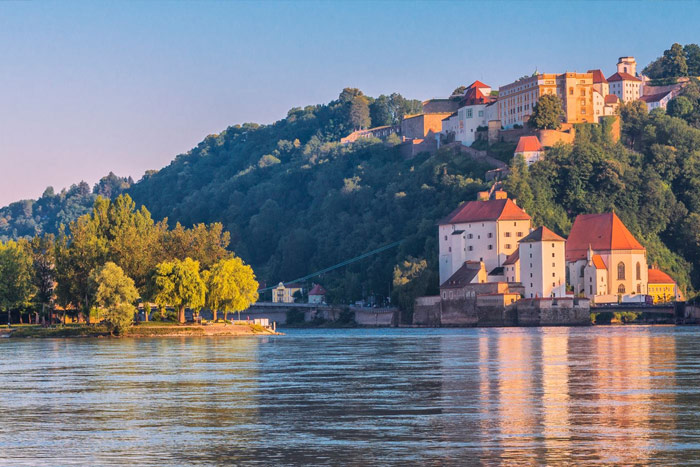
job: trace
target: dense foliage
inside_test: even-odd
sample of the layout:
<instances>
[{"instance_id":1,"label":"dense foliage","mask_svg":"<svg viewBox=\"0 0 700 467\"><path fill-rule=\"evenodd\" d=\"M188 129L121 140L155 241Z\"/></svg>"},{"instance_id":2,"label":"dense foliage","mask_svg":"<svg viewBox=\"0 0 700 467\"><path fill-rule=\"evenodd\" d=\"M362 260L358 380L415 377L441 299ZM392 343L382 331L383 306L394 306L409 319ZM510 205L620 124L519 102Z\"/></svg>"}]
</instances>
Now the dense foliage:
<instances>
[{"instance_id":1,"label":"dense foliage","mask_svg":"<svg viewBox=\"0 0 700 467\"><path fill-rule=\"evenodd\" d=\"M683 46L675 42L670 49L664 51L663 55L644 68L643 73L650 78L654 79L673 78L688 76L700 76L700 46L693 43Z\"/></svg>"}]
</instances>

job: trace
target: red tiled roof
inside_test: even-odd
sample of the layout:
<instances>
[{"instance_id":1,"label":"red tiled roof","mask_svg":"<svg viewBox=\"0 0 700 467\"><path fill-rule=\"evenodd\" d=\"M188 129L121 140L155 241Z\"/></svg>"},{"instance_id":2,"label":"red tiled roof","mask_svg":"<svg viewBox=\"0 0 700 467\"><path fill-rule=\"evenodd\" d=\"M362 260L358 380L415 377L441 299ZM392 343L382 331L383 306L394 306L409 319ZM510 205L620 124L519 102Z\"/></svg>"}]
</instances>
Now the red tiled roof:
<instances>
[{"instance_id":1,"label":"red tiled roof","mask_svg":"<svg viewBox=\"0 0 700 467\"><path fill-rule=\"evenodd\" d=\"M615 213L605 213L603 214L590 214L577 216L572 227L566 246L566 261L574 261L586 258L589 246L596 251L625 250L646 250L629 231Z\"/></svg>"},{"instance_id":2,"label":"red tiled roof","mask_svg":"<svg viewBox=\"0 0 700 467\"><path fill-rule=\"evenodd\" d=\"M544 241L566 241L565 239L544 226L541 226L520 240L521 243L537 242Z\"/></svg>"},{"instance_id":3,"label":"red tiled roof","mask_svg":"<svg viewBox=\"0 0 700 467\"><path fill-rule=\"evenodd\" d=\"M491 87L477 80L472 83L472 84L468 86L468 89L473 88L489 88Z\"/></svg>"},{"instance_id":4,"label":"red tiled roof","mask_svg":"<svg viewBox=\"0 0 700 467\"><path fill-rule=\"evenodd\" d=\"M676 283L669 275L658 269L652 268L648 270L648 283L652 284L674 284Z\"/></svg>"},{"instance_id":5,"label":"red tiled roof","mask_svg":"<svg viewBox=\"0 0 700 467\"><path fill-rule=\"evenodd\" d=\"M588 73L592 73L593 77L593 82L594 84L601 83L607 83L607 81L603 73L600 69L595 69L597 70L588 70L587 74Z\"/></svg>"},{"instance_id":6,"label":"red tiled roof","mask_svg":"<svg viewBox=\"0 0 700 467\"><path fill-rule=\"evenodd\" d=\"M520 136L517 146L514 153L537 151L542 151L543 148L539 140L536 136Z\"/></svg>"},{"instance_id":7,"label":"red tiled roof","mask_svg":"<svg viewBox=\"0 0 700 467\"><path fill-rule=\"evenodd\" d=\"M622 72L618 72L608 77L608 81L641 81L640 79L628 73Z\"/></svg>"},{"instance_id":8,"label":"red tiled roof","mask_svg":"<svg viewBox=\"0 0 700 467\"><path fill-rule=\"evenodd\" d=\"M650 95L645 95L640 97L640 101L641 100L647 103L652 102L657 102L666 97L671 91L665 91L667 92L658 93Z\"/></svg>"},{"instance_id":9,"label":"red tiled roof","mask_svg":"<svg viewBox=\"0 0 700 467\"><path fill-rule=\"evenodd\" d=\"M601 256L599 255L593 255L592 260L593 264L596 268L597 269L607 269L607 267L604 262Z\"/></svg>"},{"instance_id":10,"label":"red tiled roof","mask_svg":"<svg viewBox=\"0 0 700 467\"><path fill-rule=\"evenodd\" d=\"M461 205L440 222L439 225L485 221L508 220L530 220L530 216L510 199L496 199L485 201L471 201Z\"/></svg>"},{"instance_id":11,"label":"red tiled roof","mask_svg":"<svg viewBox=\"0 0 700 467\"><path fill-rule=\"evenodd\" d=\"M508 256L503 264L505 266L514 264L519 261L519 249L516 249L512 254Z\"/></svg>"},{"instance_id":12,"label":"red tiled roof","mask_svg":"<svg viewBox=\"0 0 700 467\"><path fill-rule=\"evenodd\" d=\"M614 104L619 102L619 99L617 95L613 94L609 94L605 96L604 100L605 104Z\"/></svg>"},{"instance_id":13,"label":"red tiled roof","mask_svg":"<svg viewBox=\"0 0 700 467\"><path fill-rule=\"evenodd\" d=\"M464 97L461 102L461 106L484 104L491 102L491 96L486 96L481 92L479 88L472 88L470 87L465 93Z\"/></svg>"},{"instance_id":14,"label":"red tiled roof","mask_svg":"<svg viewBox=\"0 0 700 467\"><path fill-rule=\"evenodd\" d=\"M327 292L321 285L317 284L315 284L311 290L312 291L309 291L308 295L319 295L323 296L327 294Z\"/></svg>"}]
</instances>

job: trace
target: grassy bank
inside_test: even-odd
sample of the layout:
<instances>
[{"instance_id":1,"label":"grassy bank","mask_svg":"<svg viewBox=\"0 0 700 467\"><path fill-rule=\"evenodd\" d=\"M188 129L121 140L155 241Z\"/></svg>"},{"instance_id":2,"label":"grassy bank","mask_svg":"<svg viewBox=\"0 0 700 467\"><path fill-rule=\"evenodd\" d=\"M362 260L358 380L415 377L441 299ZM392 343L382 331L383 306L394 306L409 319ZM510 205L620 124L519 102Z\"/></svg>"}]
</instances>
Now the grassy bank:
<instances>
[{"instance_id":1,"label":"grassy bank","mask_svg":"<svg viewBox=\"0 0 700 467\"><path fill-rule=\"evenodd\" d=\"M230 324L195 325L191 324L182 325L175 323L162 323L141 323L130 328L122 337L167 337L190 336L239 336L269 334L276 334L271 330L259 325L243 322L237 322ZM47 327L43 327L36 325L24 325L1 330L0 332L11 338L82 338L113 337L105 326L100 325L73 324Z\"/></svg>"}]
</instances>

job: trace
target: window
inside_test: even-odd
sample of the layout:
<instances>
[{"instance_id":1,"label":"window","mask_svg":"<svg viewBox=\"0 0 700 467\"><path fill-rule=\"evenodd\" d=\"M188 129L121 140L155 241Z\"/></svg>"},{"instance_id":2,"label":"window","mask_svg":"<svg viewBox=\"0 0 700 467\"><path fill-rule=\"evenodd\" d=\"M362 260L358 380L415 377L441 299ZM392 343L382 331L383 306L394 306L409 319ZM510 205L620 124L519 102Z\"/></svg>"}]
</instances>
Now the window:
<instances>
[{"instance_id":1,"label":"window","mask_svg":"<svg viewBox=\"0 0 700 467\"><path fill-rule=\"evenodd\" d=\"M490 238L492 238L492 233L488 233L487 237Z\"/></svg>"},{"instance_id":2,"label":"window","mask_svg":"<svg viewBox=\"0 0 700 467\"><path fill-rule=\"evenodd\" d=\"M555 257L555 253L552 253L552 257L554 258Z\"/></svg>"},{"instance_id":3,"label":"window","mask_svg":"<svg viewBox=\"0 0 700 467\"><path fill-rule=\"evenodd\" d=\"M466 109L466 118L472 118L473 116L473 109L469 108L470 109Z\"/></svg>"},{"instance_id":4,"label":"window","mask_svg":"<svg viewBox=\"0 0 700 467\"><path fill-rule=\"evenodd\" d=\"M468 251L473 251L473 246L469 246L468 249Z\"/></svg>"},{"instance_id":5,"label":"window","mask_svg":"<svg viewBox=\"0 0 700 467\"><path fill-rule=\"evenodd\" d=\"M617 268L617 279L620 280L625 280L625 266L623 262L619 262Z\"/></svg>"},{"instance_id":6,"label":"window","mask_svg":"<svg viewBox=\"0 0 700 467\"><path fill-rule=\"evenodd\" d=\"M556 264L554 263L552 263L552 267L556 267Z\"/></svg>"},{"instance_id":7,"label":"window","mask_svg":"<svg viewBox=\"0 0 700 467\"><path fill-rule=\"evenodd\" d=\"M482 110L478 111L478 115L479 117L483 117L484 116L484 112L485 111Z\"/></svg>"},{"instance_id":8,"label":"window","mask_svg":"<svg viewBox=\"0 0 700 467\"><path fill-rule=\"evenodd\" d=\"M444 238L445 242L447 240L447 236L445 234Z\"/></svg>"},{"instance_id":9,"label":"window","mask_svg":"<svg viewBox=\"0 0 700 467\"><path fill-rule=\"evenodd\" d=\"M618 293L623 294L625 293L625 289L624 284L620 284L618 288Z\"/></svg>"},{"instance_id":10,"label":"window","mask_svg":"<svg viewBox=\"0 0 700 467\"><path fill-rule=\"evenodd\" d=\"M591 291L589 292L591 296L592 294L593 296L593 288L591 285L589 290Z\"/></svg>"},{"instance_id":11,"label":"window","mask_svg":"<svg viewBox=\"0 0 700 467\"><path fill-rule=\"evenodd\" d=\"M493 248L493 246L492 245L488 245L488 250L492 250Z\"/></svg>"},{"instance_id":12,"label":"window","mask_svg":"<svg viewBox=\"0 0 700 467\"><path fill-rule=\"evenodd\" d=\"M517 232L517 236L520 237L524 236L523 235L523 233L521 232Z\"/></svg>"},{"instance_id":13,"label":"window","mask_svg":"<svg viewBox=\"0 0 700 467\"><path fill-rule=\"evenodd\" d=\"M533 277L533 273L530 273L530 277L532 278Z\"/></svg>"},{"instance_id":14,"label":"window","mask_svg":"<svg viewBox=\"0 0 700 467\"><path fill-rule=\"evenodd\" d=\"M570 95L574 95L574 88L572 87L569 88L569 93Z\"/></svg>"},{"instance_id":15,"label":"window","mask_svg":"<svg viewBox=\"0 0 700 467\"><path fill-rule=\"evenodd\" d=\"M637 287L637 293L640 293L641 295L641 284L638 284Z\"/></svg>"},{"instance_id":16,"label":"window","mask_svg":"<svg viewBox=\"0 0 700 467\"><path fill-rule=\"evenodd\" d=\"M450 246L448 249L448 252L451 252L452 251Z\"/></svg>"},{"instance_id":17,"label":"window","mask_svg":"<svg viewBox=\"0 0 700 467\"><path fill-rule=\"evenodd\" d=\"M505 232L504 236L507 237L511 237L511 233L509 232Z\"/></svg>"},{"instance_id":18,"label":"window","mask_svg":"<svg viewBox=\"0 0 700 467\"><path fill-rule=\"evenodd\" d=\"M641 280L641 266L639 262L637 262L636 265L636 280Z\"/></svg>"},{"instance_id":19,"label":"window","mask_svg":"<svg viewBox=\"0 0 700 467\"><path fill-rule=\"evenodd\" d=\"M473 237L473 233L472 235L471 233L467 235L468 240L469 239L472 239Z\"/></svg>"},{"instance_id":20,"label":"window","mask_svg":"<svg viewBox=\"0 0 700 467\"><path fill-rule=\"evenodd\" d=\"M552 277L556 277L556 275L553 271L552 276Z\"/></svg>"},{"instance_id":21,"label":"window","mask_svg":"<svg viewBox=\"0 0 700 467\"><path fill-rule=\"evenodd\" d=\"M511 245L509 244L505 244L505 249L510 249L511 247Z\"/></svg>"},{"instance_id":22,"label":"window","mask_svg":"<svg viewBox=\"0 0 700 467\"><path fill-rule=\"evenodd\" d=\"M581 89L581 96L586 96L586 91L585 89Z\"/></svg>"},{"instance_id":23,"label":"window","mask_svg":"<svg viewBox=\"0 0 700 467\"><path fill-rule=\"evenodd\" d=\"M585 269L585 265L583 266L581 266L580 271L580 277L584 277Z\"/></svg>"}]
</instances>

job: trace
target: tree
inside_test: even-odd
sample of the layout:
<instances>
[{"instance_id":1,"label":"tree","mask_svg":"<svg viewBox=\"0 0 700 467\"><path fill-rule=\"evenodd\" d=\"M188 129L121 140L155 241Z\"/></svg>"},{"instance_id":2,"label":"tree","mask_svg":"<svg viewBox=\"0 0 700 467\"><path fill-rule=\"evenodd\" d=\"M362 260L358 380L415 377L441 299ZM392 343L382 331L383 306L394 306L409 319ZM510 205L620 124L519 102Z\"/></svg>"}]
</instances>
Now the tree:
<instances>
[{"instance_id":1,"label":"tree","mask_svg":"<svg viewBox=\"0 0 700 467\"><path fill-rule=\"evenodd\" d=\"M258 283L252 268L237 257L233 257L221 260L214 265L209 272L207 280L207 303L214 315L214 320L217 320L217 310L222 309L225 313L224 317L226 321L228 311L238 312L240 317L240 313L258 300Z\"/></svg>"},{"instance_id":2,"label":"tree","mask_svg":"<svg viewBox=\"0 0 700 467\"><path fill-rule=\"evenodd\" d=\"M36 300L41 307L42 316L45 316L45 309L53 300L55 276L55 236L52 234L46 234L42 236L35 236L29 243L29 249L32 255L33 271L33 281L36 288Z\"/></svg>"},{"instance_id":3,"label":"tree","mask_svg":"<svg viewBox=\"0 0 700 467\"><path fill-rule=\"evenodd\" d=\"M181 261L177 259L160 263L156 267L153 279L153 301L162 307L170 305L176 307L178 311L178 319L180 323L185 323L185 308L188 307L194 310L201 308L205 303L206 286L200 274L200 263L188 257Z\"/></svg>"},{"instance_id":4,"label":"tree","mask_svg":"<svg viewBox=\"0 0 700 467\"><path fill-rule=\"evenodd\" d=\"M533 107L533 111L528 121L528 125L532 128L539 129L559 129L561 126L561 121L563 114L562 102L560 98L552 94L545 94L539 98L538 102Z\"/></svg>"},{"instance_id":5,"label":"tree","mask_svg":"<svg viewBox=\"0 0 700 467\"><path fill-rule=\"evenodd\" d=\"M385 95L381 95L371 103L369 107L371 122L372 127L391 125L394 123L393 121L389 98Z\"/></svg>"},{"instance_id":6,"label":"tree","mask_svg":"<svg viewBox=\"0 0 700 467\"><path fill-rule=\"evenodd\" d=\"M8 327L11 323L11 310L29 306L36 290L32 280L33 276L32 259L31 255L23 245L14 241L9 241L4 244L0 243L0 309L4 309L7 313L7 317Z\"/></svg>"},{"instance_id":7,"label":"tree","mask_svg":"<svg viewBox=\"0 0 700 467\"><path fill-rule=\"evenodd\" d=\"M685 56L688 69L688 76L700 76L700 46L694 43L685 45L683 49Z\"/></svg>"},{"instance_id":8,"label":"tree","mask_svg":"<svg viewBox=\"0 0 700 467\"><path fill-rule=\"evenodd\" d=\"M369 106L367 100L364 96L355 96L350 102L349 118L353 128L357 130L367 128L370 126L371 122L370 117Z\"/></svg>"},{"instance_id":9,"label":"tree","mask_svg":"<svg viewBox=\"0 0 700 467\"><path fill-rule=\"evenodd\" d=\"M137 300L139 295L132 279L127 276L121 268L112 262L107 262L104 266L93 271L91 275L92 287L95 291L95 303L106 311L105 320L112 333L122 334L133 322L136 309L133 304Z\"/></svg>"},{"instance_id":10,"label":"tree","mask_svg":"<svg viewBox=\"0 0 700 467\"><path fill-rule=\"evenodd\" d=\"M662 58L662 65L664 72L664 77L679 77L688 75L688 67L683 48L679 43L674 43L670 49L665 51Z\"/></svg>"},{"instance_id":11,"label":"tree","mask_svg":"<svg viewBox=\"0 0 700 467\"><path fill-rule=\"evenodd\" d=\"M680 118L684 119L693 113L694 107L691 101L687 98L683 96L678 96L670 101L667 106L667 113L671 116Z\"/></svg>"},{"instance_id":12,"label":"tree","mask_svg":"<svg viewBox=\"0 0 700 467\"><path fill-rule=\"evenodd\" d=\"M451 96L463 96L465 93L467 89L467 87L463 85L462 85L458 87L452 92Z\"/></svg>"}]
</instances>

